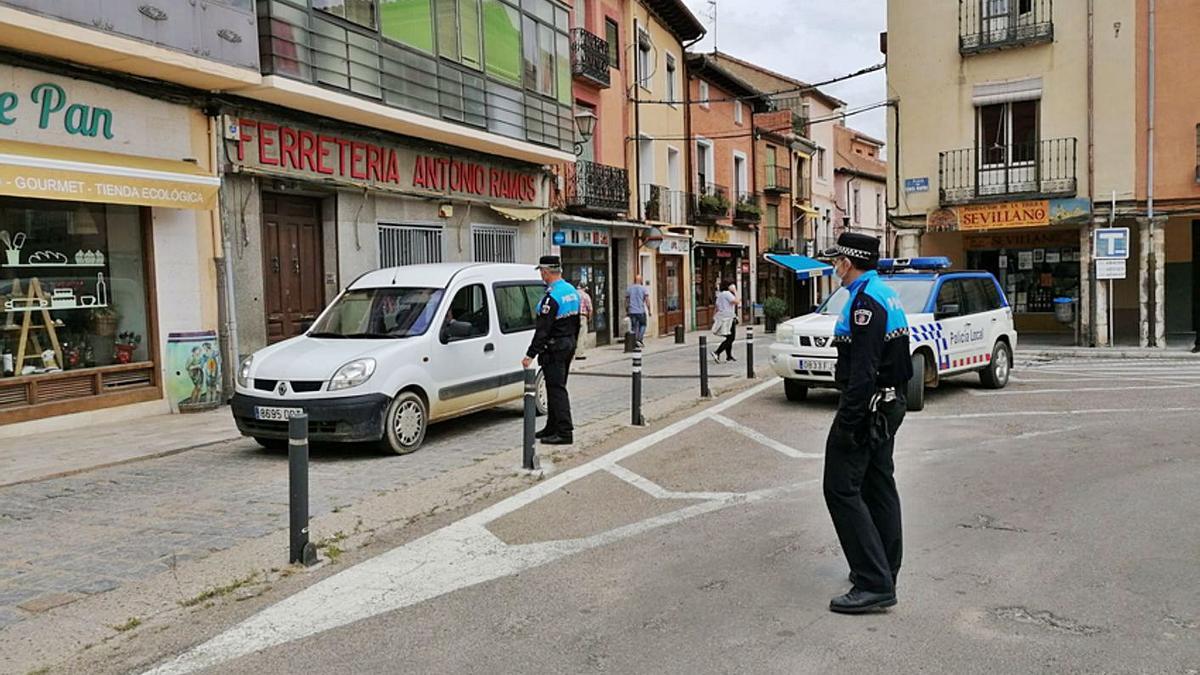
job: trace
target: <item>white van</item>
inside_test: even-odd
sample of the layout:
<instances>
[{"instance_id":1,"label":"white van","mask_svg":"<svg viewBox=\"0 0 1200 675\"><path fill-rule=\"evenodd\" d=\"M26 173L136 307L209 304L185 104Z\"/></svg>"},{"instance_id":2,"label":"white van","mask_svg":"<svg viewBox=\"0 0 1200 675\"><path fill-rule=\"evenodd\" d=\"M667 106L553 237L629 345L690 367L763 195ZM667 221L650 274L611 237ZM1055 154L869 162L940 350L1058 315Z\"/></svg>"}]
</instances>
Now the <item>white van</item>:
<instances>
[{"instance_id":1,"label":"white van","mask_svg":"<svg viewBox=\"0 0 1200 675\"><path fill-rule=\"evenodd\" d=\"M525 388L522 361L533 334L537 309L546 289L533 265L466 263L448 263L397 267L368 272L349 285L322 313L306 333L260 350L241 362L231 408L240 432L269 448L285 448L290 416L307 413L311 441L375 442L398 455L413 452L423 443L428 424L521 399ZM537 405L539 415L546 411L545 383L539 369Z\"/></svg>"}]
</instances>

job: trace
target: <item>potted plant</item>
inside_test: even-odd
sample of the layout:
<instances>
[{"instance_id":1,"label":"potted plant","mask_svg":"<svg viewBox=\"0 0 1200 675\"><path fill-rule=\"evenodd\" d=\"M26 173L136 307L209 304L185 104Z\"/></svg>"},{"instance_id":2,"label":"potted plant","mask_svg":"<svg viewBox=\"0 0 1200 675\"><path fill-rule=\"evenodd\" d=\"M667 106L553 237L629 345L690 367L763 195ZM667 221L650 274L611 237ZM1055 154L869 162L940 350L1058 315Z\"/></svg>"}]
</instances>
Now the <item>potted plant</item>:
<instances>
[{"instance_id":1,"label":"potted plant","mask_svg":"<svg viewBox=\"0 0 1200 675\"><path fill-rule=\"evenodd\" d=\"M701 195L698 204L698 210L700 215L715 219L727 215L731 205L727 198L723 195L715 193Z\"/></svg>"},{"instance_id":2,"label":"potted plant","mask_svg":"<svg viewBox=\"0 0 1200 675\"><path fill-rule=\"evenodd\" d=\"M117 326L118 316L117 312L112 307L100 307L92 310L91 315L92 322L95 334L100 336L107 337L115 335Z\"/></svg>"},{"instance_id":3,"label":"potted plant","mask_svg":"<svg viewBox=\"0 0 1200 675\"><path fill-rule=\"evenodd\" d=\"M776 297L767 297L763 303L763 311L766 322L766 332L774 332L776 325L785 318L788 310L787 304L783 299Z\"/></svg>"},{"instance_id":4,"label":"potted plant","mask_svg":"<svg viewBox=\"0 0 1200 675\"><path fill-rule=\"evenodd\" d=\"M735 220L740 222L751 223L756 223L761 220L762 210L758 205L752 202L738 202L735 208Z\"/></svg>"},{"instance_id":5,"label":"potted plant","mask_svg":"<svg viewBox=\"0 0 1200 675\"><path fill-rule=\"evenodd\" d=\"M127 364L132 362L133 356L142 339L141 335L130 332L120 333L117 341L114 346L114 359L120 364Z\"/></svg>"}]
</instances>

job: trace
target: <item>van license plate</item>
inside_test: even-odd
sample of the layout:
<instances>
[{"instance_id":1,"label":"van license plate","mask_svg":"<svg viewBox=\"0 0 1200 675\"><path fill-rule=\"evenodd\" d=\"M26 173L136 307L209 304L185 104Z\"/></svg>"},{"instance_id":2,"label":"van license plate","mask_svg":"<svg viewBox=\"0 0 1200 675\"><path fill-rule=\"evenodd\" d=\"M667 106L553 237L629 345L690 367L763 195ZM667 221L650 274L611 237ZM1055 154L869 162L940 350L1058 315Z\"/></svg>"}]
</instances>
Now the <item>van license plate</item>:
<instances>
[{"instance_id":1,"label":"van license plate","mask_svg":"<svg viewBox=\"0 0 1200 675\"><path fill-rule=\"evenodd\" d=\"M836 362L832 360L824 359L798 359L797 370L802 370L831 373L834 371Z\"/></svg>"},{"instance_id":2,"label":"van license plate","mask_svg":"<svg viewBox=\"0 0 1200 675\"><path fill-rule=\"evenodd\" d=\"M287 421L292 417L298 416L304 414L304 409L300 408L266 407L262 406L255 406L255 419L263 421Z\"/></svg>"}]
</instances>

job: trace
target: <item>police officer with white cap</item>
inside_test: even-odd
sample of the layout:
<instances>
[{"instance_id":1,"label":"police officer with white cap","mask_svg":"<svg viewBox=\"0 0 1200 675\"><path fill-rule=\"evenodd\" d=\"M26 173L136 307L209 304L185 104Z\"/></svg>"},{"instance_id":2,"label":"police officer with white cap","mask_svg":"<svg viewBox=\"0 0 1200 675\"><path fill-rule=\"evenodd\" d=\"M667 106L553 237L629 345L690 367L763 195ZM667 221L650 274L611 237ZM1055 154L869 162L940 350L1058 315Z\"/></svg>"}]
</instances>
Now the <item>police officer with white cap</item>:
<instances>
[{"instance_id":1,"label":"police officer with white cap","mask_svg":"<svg viewBox=\"0 0 1200 675\"><path fill-rule=\"evenodd\" d=\"M534 358L539 360L547 387L548 410L546 426L536 434L544 445L569 445L573 443L573 427L569 397L566 387L570 365L574 358L580 323L580 299L576 288L562 278L561 259L557 256L542 256L537 267L543 280L547 285L546 294L539 305L535 332L526 356L522 361L523 367L529 368Z\"/></svg>"},{"instance_id":2,"label":"police officer with white cap","mask_svg":"<svg viewBox=\"0 0 1200 675\"><path fill-rule=\"evenodd\" d=\"M882 281L875 270L879 256L879 240L860 233L842 233L835 246L822 252L822 257L833 261L835 272L850 293L836 324L834 341L838 352L835 377L841 391L838 409L827 441L824 474L824 495L835 529L851 570L849 592L830 600L830 611L857 614L887 609L897 603L895 585L901 562L902 546L900 502L893 474L894 435L903 420L905 409L904 390L913 375L909 347L909 326L897 293Z\"/></svg>"}]
</instances>

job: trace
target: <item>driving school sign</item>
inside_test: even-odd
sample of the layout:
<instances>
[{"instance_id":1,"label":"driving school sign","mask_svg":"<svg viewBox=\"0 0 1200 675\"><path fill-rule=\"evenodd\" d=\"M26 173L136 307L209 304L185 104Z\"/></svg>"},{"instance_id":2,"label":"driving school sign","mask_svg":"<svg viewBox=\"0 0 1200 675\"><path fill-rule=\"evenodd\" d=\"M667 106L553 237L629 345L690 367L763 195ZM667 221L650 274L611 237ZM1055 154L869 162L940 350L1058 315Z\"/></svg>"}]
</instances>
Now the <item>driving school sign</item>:
<instances>
[{"instance_id":1,"label":"driving school sign","mask_svg":"<svg viewBox=\"0 0 1200 675\"><path fill-rule=\"evenodd\" d=\"M226 140L232 144L229 154L234 164L274 174L396 191L403 190L535 205L541 202L541 181L536 172L491 163L476 159L421 151L398 144L385 143L282 123L247 117L229 117L226 121Z\"/></svg>"}]
</instances>

